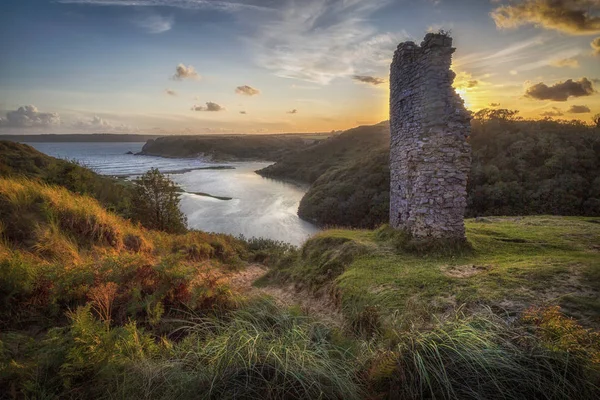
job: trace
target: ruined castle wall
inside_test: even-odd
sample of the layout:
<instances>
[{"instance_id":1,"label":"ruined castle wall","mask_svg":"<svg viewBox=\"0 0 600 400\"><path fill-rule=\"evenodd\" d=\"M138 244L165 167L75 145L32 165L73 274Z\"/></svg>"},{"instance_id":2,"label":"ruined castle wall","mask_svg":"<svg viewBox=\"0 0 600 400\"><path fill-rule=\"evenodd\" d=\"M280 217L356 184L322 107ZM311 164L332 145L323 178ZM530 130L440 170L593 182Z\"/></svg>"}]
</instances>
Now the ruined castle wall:
<instances>
[{"instance_id":1,"label":"ruined castle wall","mask_svg":"<svg viewBox=\"0 0 600 400\"><path fill-rule=\"evenodd\" d=\"M466 206L466 186L471 160L470 147L466 140L470 133L470 113L464 108L464 103L451 86L456 75L450 70L452 55L454 51L451 38L442 34L427 34L420 47L412 42L401 43L395 52L390 75L390 117L391 139L390 165L391 177L390 210L390 223L393 227L405 230L417 238L464 239L464 214Z\"/></svg>"}]
</instances>

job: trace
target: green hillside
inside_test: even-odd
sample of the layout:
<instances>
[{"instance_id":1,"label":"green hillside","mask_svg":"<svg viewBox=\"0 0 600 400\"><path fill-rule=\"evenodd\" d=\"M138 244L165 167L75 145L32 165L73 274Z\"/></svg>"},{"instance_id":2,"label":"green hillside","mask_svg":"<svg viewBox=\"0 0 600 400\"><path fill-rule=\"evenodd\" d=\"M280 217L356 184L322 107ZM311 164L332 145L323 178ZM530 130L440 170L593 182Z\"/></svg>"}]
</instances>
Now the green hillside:
<instances>
[{"instance_id":1,"label":"green hillside","mask_svg":"<svg viewBox=\"0 0 600 400\"><path fill-rule=\"evenodd\" d=\"M367 153L374 150L389 148L389 127L386 121L373 126L361 126L331 137L288 155L279 162L256 172L263 176L301 182L311 184L327 171L332 168L342 166L365 158Z\"/></svg>"},{"instance_id":2,"label":"green hillside","mask_svg":"<svg viewBox=\"0 0 600 400\"><path fill-rule=\"evenodd\" d=\"M88 195L97 199L106 207L126 217L130 217L131 188L126 182L97 174L89 169L74 162L58 159L42 153L28 145L10 141L0 141L0 177L25 177L43 182L62 186L75 193Z\"/></svg>"},{"instance_id":3,"label":"green hillside","mask_svg":"<svg viewBox=\"0 0 600 400\"><path fill-rule=\"evenodd\" d=\"M474 153L468 189L467 215L471 217L493 215L600 215L600 130L575 121L570 122L545 120L535 121L508 119L498 110L482 110L473 121L470 142ZM303 150L257 173L261 175L283 179L290 179L312 184L300 205L299 216L324 226L345 226L363 228L373 228L388 221L387 211L389 207L389 128L383 123L374 126L357 128Z\"/></svg>"},{"instance_id":4,"label":"green hillside","mask_svg":"<svg viewBox=\"0 0 600 400\"><path fill-rule=\"evenodd\" d=\"M467 237L473 249L460 251L423 252L412 248L402 235L385 226L376 230L330 230L319 233L308 241L293 263L286 263L268 273L274 280L298 282L313 291L329 290L339 300L342 311L351 319L371 308L383 321L406 326L422 323L430 323L435 316L440 316L452 309L464 305L472 312L483 307L490 307L499 312L514 315L532 306L559 305L567 312L590 326L600 327L600 218L534 216L530 217L494 217L466 220Z\"/></svg>"},{"instance_id":5,"label":"green hillside","mask_svg":"<svg viewBox=\"0 0 600 400\"><path fill-rule=\"evenodd\" d=\"M351 399L543 399L584 400L600 397L600 218L585 217L489 217L467 221L467 235L472 248L453 249L415 242L385 226L375 230L328 230L313 237L300 248L264 239L248 240L196 231L174 234L147 229L105 208L96 198L73 192L63 185L50 184L40 163L53 162L24 147L11 150L21 161L5 158L6 177L0 177L0 398L15 399Z\"/></svg>"}]
</instances>

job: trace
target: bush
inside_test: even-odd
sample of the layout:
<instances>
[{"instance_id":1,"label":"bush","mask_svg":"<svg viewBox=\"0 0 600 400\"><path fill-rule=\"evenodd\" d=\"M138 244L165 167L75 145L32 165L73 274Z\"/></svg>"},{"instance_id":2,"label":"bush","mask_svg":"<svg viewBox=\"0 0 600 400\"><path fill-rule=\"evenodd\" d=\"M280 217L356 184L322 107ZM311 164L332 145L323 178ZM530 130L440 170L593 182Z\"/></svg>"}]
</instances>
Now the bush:
<instances>
[{"instance_id":1,"label":"bush","mask_svg":"<svg viewBox=\"0 0 600 400\"><path fill-rule=\"evenodd\" d=\"M186 225L187 221L185 216L179 208L180 196L180 189L169 178L162 174L158 169L153 168L134 181L135 186L134 191L133 202L136 206L133 210L133 218L139 221L142 221L146 227L172 233L181 233L187 230Z\"/></svg>"}]
</instances>

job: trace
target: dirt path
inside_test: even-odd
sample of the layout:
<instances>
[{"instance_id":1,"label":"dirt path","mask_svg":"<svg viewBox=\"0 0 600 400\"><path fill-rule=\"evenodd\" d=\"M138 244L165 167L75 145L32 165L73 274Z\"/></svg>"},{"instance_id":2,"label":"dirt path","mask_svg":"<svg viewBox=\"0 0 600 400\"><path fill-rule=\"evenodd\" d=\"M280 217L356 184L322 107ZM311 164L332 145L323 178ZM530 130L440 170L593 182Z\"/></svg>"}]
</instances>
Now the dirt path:
<instances>
[{"instance_id":1,"label":"dirt path","mask_svg":"<svg viewBox=\"0 0 600 400\"><path fill-rule=\"evenodd\" d=\"M268 295L274 298L277 303L286 307L297 305L307 314L318 318L339 327L343 326L343 316L332 301L324 296L317 297L305 291L299 291L295 289L293 285L257 287L253 286L254 282L267 273L267 268L255 264L251 264L242 271L236 273L229 277L232 287L243 293L250 295Z\"/></svg>"}]
</instances>

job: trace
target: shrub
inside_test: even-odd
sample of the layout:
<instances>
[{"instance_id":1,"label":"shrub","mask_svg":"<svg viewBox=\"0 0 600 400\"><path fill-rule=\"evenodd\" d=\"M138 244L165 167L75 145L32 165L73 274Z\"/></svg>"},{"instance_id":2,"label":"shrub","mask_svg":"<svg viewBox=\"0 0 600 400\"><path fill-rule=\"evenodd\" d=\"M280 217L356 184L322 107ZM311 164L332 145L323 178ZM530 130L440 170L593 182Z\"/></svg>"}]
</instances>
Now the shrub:
<instances>
[{"instance_id":1,"label":"shrub","mask_svg":"<svg viewBox=\"0 0 600 400\"><path fill-rule=\"evenodd\" d=\"M150 228L172 233L180 233L186 231L186 218L179 208L180 196L180 189L169 178L162 174L158 169L153 168L134 181L135 186L133 200L135 207L133 210L133 217L139 221L143 221L144 225Z\"/></svg>"}]
</instances>

